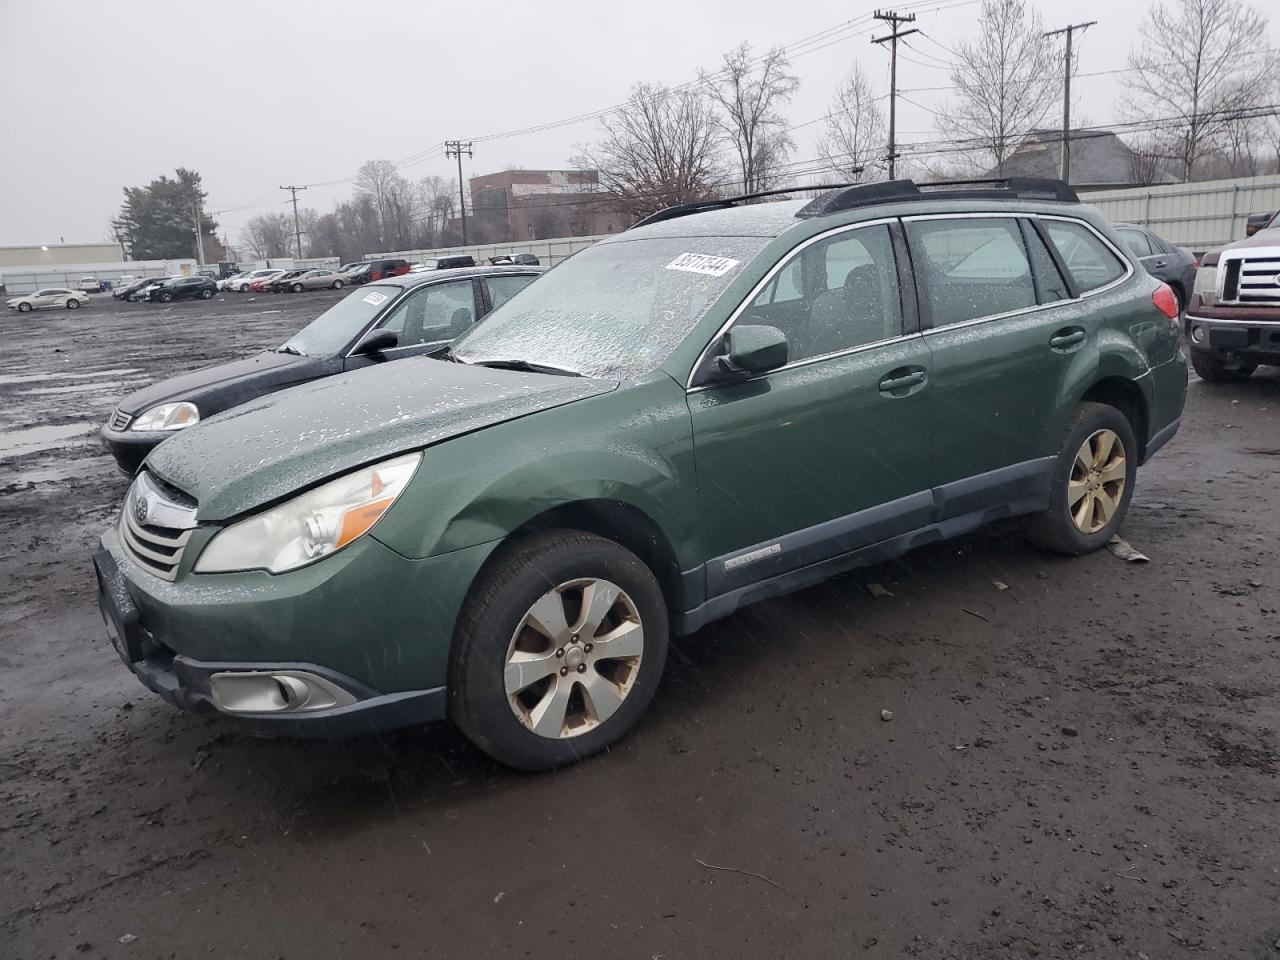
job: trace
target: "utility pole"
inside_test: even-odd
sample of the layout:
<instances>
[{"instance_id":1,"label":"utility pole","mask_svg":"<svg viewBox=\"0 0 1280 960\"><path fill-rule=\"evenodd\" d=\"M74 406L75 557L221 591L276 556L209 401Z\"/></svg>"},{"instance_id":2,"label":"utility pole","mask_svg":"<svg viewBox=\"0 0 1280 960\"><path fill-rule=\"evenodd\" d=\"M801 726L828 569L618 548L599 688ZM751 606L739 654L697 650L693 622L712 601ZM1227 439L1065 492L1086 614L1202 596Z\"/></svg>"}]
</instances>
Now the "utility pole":
<instances>
[{"instance_id":1,"label":"utility pole","mask_svg":"<svg viewBox=\"0 0 1280 960\"><path fill-rule=\"evenodd\" d=\"M1057 30L1046 32L1043 37L1047 38L1062 34L1066 36L1063 124L1061 151L1061 180L1070 184L1070 110L1073 32L1077 30L1083 31L1098 21L1090 21L1066 26Z\"/></svg>"},{"instance_id":2,"label":"utility pole","mask_svg":"<svg viewBox=\"0 0 1280 960\"><path fill-rule=\"evenodd\" d=\"M202 235L202 224L199 199L193 201L193 210L198 264L201 268L205 265Z\"/></svg>"},{"instance_id":3,"label":"utility pole","mask_svg":"<svg viewBox=\"0 0 1280 960\"><path fill-rule=\"evenodd\" d=\"M892 32L886 36L872 39L873 44L891 43L891 86L889 116L888 172L890 181L895 178L895 163L897 158L896 143L896 73L897 45L899 39L917 32L917 27L900 32L899 25L914 22L916 18L914 14L900 15L893 11L884 11L876 10L874 18L890 24Z\"/></svg>"},{"instance_id":4,"label":"utility pole","mask_svg":"<svg viewBox=\"0 0 1280 960\"><path fill-rule=\"evenodd\" d=\"M463 142L459 140L445 141L445 157L457 157L459 197L462 228L462 240L464 247L467 243L467 225L461 161L464 151L468 158L473 158L472 146L473 142Z\"/></svg>"},{"instance_id":5,"label":"utility pole","mask_svg":"<svg viewBox=\"0 0 1280 960\"><path fill-rule=\"evenodd\" d=\"M297 255L300 260L303 256L297 201L297 191L307 189L307 186L281 185L279 189L290 191L292 200L293 210L295 225L295 237L297 248Z\"/></svg>"}]
</instances>

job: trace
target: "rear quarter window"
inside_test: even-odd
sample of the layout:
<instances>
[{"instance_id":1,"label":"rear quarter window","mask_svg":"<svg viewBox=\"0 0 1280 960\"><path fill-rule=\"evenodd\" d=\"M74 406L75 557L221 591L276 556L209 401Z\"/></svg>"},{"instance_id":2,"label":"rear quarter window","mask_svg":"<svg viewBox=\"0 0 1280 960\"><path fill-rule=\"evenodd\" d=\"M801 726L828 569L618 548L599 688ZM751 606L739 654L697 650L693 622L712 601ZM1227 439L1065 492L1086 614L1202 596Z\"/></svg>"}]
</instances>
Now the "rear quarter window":
<instances>
[{"instance_id":1,"label":"rear quarter window","mask_svg":"<svg viewBox=\"0 0 1280 960\"><path fill-rule=\"evenodd\" d=\"M1075 221L1044 219L1043 223L1051 241L1058 250L1079 291L1085 293L1102 287L1122 277L1127 269L1124 263L1097 234L1083 224Z\"/></svg>"}]
</instances>

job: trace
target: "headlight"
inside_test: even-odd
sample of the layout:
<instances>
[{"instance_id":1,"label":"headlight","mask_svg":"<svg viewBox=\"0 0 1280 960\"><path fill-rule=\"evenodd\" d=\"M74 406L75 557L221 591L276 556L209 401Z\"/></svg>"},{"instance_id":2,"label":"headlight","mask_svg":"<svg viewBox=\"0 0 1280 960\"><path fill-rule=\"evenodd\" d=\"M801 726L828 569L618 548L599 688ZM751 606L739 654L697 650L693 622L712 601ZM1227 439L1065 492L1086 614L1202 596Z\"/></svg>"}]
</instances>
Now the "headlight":
<instances>
[{"instance_id":1,"label":"headlight","mask_svg":"<svg viewBox=\"0 0 1280 960\"><path fill-rule=\"evenodd\" d=\"M1218 269L1216 265L1202 266L1196 271L1193 289L1193 295L1199 295L1203 304L1208 305L1215 304L1217 297Z\"/></svg>"},{"instance_id":2,"label":"headlight","mask_svg":"<svg viewBox=\"0 0 1280 960\"><path fill-rule=\"evenodd\" d=\"M422 456L415 452L350 473L275 507L225 528L210 541L193 569L199 573L225 572L264 569L275 574L292 570L340 550L369 531L388 510L408 484Z\"/></svg>"},{"instance_id":3,"label":"headlight","mask_svg":"<svg viewBox=\"0 0 1280 960\"><path fill-rule=\"evenodd\" d=\"M194 403L184 401L157 405L145 411L135 420L130 429L137 431L174 431L193 425L199 421L200 414Z\"/></svg>"}]
</instances>

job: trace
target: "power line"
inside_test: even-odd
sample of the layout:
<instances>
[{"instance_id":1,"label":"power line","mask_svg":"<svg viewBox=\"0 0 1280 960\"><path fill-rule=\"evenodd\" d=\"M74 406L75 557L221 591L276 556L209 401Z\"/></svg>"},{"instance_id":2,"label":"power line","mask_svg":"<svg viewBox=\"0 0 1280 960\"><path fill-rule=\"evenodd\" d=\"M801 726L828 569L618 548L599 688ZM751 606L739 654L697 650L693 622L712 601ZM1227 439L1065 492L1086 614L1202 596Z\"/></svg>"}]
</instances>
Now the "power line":
<instances>
[{"instance_id":1,"label":"power line","mask_svg":"<svg viewBox=\"0 0 1280 960\"><path fill-rule=\"evenodd\" d=\"M446 157L457 157L458 183L462 231L462 243L465 247L467 241L467 225L461 161L464 151L468 158L473 158L473 143L469 141L465 143L459 140L445 141L444 148Z\"/></svg>"}]
</instances>

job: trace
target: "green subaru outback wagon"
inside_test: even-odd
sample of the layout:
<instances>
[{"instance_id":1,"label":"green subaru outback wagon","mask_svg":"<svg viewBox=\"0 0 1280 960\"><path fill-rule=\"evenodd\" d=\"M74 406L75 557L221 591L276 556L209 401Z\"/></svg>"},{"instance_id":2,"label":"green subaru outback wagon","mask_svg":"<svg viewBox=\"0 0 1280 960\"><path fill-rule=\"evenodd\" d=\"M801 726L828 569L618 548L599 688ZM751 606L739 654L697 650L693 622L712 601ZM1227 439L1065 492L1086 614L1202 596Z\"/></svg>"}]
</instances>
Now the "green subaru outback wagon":
<instances>
[{"instance_id":1,"label":"green subaru outback wagon","mask_svg":"<svg viewBox=\"0 0 1280 960\"><path fill-rule=\"evenodd\" d=\"M172 703L298 734L339 734L450 718L482 749L511 766L549 769L603 749L634 725L659 686L670 635L688 633L745 605L1018 514L1036 543L1072 555L1100 548L1122 524L1139 468L1177 431L1188 381L1171 291L1139 268L1106 221L1057 181L1011 181L919 187L909 181L838 188L806 202L721 200L670 208L577 254L528 287L435 359L409 359L267 396L181 432L149 455L95 558L103 614L118 654L145 685Z\"/></svg>"}]
</instances>

